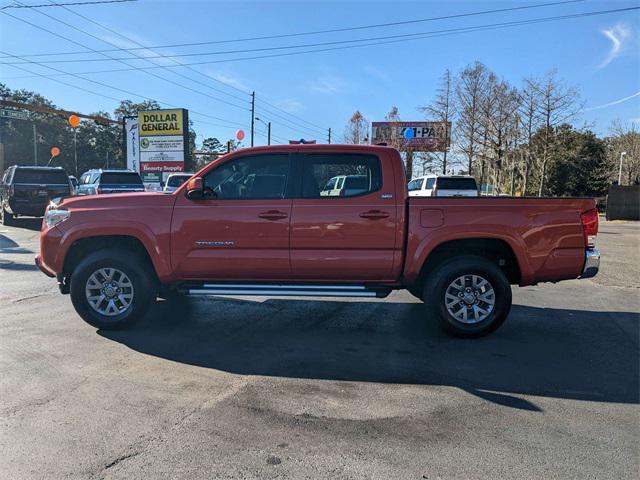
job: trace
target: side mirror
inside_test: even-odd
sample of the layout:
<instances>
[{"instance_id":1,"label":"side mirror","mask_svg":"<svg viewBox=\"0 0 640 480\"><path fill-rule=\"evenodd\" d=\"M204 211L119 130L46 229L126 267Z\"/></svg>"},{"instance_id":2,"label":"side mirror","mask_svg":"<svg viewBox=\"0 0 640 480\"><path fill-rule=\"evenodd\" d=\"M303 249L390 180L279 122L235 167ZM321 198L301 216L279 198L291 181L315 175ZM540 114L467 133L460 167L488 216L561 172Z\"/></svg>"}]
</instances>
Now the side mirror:
<instances>
[{"instance_id":1,"label":"side mirror","mask_svg":"<svg viewBox=\"0 0 640 480\"><path fill-rule=\"evenodd\" d=\"M195 200L200 200L204 199L204 183L202 177L194 177L188 180L186 191L186 195L188 199Z\"/></svg>"}]
</instances>

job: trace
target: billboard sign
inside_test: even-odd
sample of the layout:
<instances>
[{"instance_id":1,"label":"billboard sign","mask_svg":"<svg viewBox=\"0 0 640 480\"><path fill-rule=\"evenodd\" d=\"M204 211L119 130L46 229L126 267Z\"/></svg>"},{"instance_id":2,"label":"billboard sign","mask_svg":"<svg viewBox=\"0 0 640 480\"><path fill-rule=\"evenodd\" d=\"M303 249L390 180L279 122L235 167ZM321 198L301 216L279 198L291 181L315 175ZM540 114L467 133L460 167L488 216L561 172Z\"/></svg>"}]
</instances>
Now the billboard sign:
<instances>
[{"instance_id":1,"label":"billboard sign","mask_svg":"<svg viewBox=\"0 0 640 480\"><path fill-rule=\"evenodd\" d=\"M153 183L161 183L162 179L166 177L162 172L181 172L185 170L185 165L189 160L188 147L189 143L188 134L188 111L184 109L169 109L163 110L140 111L138 115L139 133L140 171L143 175L143 181L154 179Z\"/></svg>"},{"instance_id":2,"label":"billboard sign","mask_svg":"<svg viewBox=\"0 0 640 480\"><path fill-rule=\"evenodd\" d=\"M451 130L451 123L426 121L406 122L399 121L397 122L372 122L372 144L385 143L398 143L414 151L444 151L450 146Z\"/></svg>"},{"instance_id":3,"label":"billboard sign","mask_svg":"<svg viewBox=\"0 0 640 480\"><path fill-rule=\"evenodd\" d=\"M128 169L132 170L140 173L140 156L138 134L138 117L124 117L124 132L127 170Z\"/></svg>"}]
</instances>

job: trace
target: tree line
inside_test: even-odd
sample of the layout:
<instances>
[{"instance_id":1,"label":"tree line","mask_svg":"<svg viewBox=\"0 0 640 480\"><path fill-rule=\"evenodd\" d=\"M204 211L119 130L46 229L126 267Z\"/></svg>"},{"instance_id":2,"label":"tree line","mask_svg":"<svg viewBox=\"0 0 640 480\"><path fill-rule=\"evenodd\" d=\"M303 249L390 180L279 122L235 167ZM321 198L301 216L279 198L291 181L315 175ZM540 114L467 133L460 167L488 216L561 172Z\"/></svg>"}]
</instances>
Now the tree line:
<instances>
[{"instance_id":1,"label":"tree line","mask_svg":"<svg viewBox=\"0 0 640 480\"><path fill-rule=\"evenodd\" d=\"M77 144L78 172L75 171L73 137L73 130L64 116L29 111L27 120L0 118L0 142L4 147L5 167L15 164L22 165L44 165L61 166L70 174L80 174L92 168L127 168L123 142L124 133L122 123L124 117L138 116L138 111L160 109L161 105L155 99L136 102L127 99L120 102L113 112L97 111L90 115L118 121L119 123L97 123L93 121L82 121L77 129ZM30 105L57 109L56 105L50 100L35 92L22 89L13 90L0 83L0 98ZM194 158L194 168L198 169L221 154L226 153L228 148L235 149L241 145L236 141L231 141L230 145L224 144L214 137L203 139L199 152L211 152ZM196 134L190 121L190 150L192 154L196 149ZM60 148L61 154L52 160L49 151L53 146ZM36 134L34 143L34 124Z\"/></svg>"},{"instance_id":2,"label":"tree line","mask_svg":"<svg viewBox=\"0 0 640 480\"><path fill-rule=\"evenodd\" d=\"M405 151L408 176L423 173L460 173L473 175L488 194L580 196L599 196L605 194L609 185L618 179L620 154L624 151L621 184L640 184L640 132L634 123L613 122L608 137L600 138L587 126L576 127L575 122L584 107L577 88L568 84L553 70L541 76L526 77L518 87L502 79L482 63L476 62L455 73L445 69L431 102L417 108L427 120L453 124L450 132L446 130L451 146L443 152L412 152L397 138L395 147ZM345 143L368 143L369 124L361 112L357 110L346 125ZM391 121L401 120L397 109L393 106L385 119Z\"/></svg>"}]
</instances>

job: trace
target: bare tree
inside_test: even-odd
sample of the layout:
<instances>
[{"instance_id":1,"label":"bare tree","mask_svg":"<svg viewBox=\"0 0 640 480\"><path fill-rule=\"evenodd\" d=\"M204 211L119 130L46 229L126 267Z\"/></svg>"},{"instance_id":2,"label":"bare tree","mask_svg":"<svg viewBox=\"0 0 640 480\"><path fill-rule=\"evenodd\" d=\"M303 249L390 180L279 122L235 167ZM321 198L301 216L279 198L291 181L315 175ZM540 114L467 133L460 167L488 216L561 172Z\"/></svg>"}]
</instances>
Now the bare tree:
<instances>
[{"instance_id":1,"label":"bare tree","mask_svg":"<svg viewBox=\"0 0 640 480\"><path fill-rule=\"evenodd\" d=\"M481 108L484 96L486 92L487 78L489 74L488 69L481 62L475 62L474 64L466 67L460 74L455 86L455 101L458 114L454 138L458 149L462 154L466 161L468 174L472 174L476 157L481 147L480 133L481 129Z\"/></svg>"},{"instance_id":2,"label":"bare tree","mask_svg":"<svg viewBox=\"0 0 640 480\"><path fill-rule=\"evenodd\" d=\"M444 138L445 146L443 154L443 165L442 170L446 175L448 152L451 132L448 126L455 116L455 105L453 99L454 87L451 72L447 69L440 79L439 86L436 91L436 95L432 103L428 105L418 108L427 115L430 120L442 122L445 126L444 131Z\"/></svg>"},{"instance_id":3,"label":"bare tree","mask_svg":"<svg viewBox=\"0 0 640 480\"><path fill-rule=\"evenodd\" d=\"M608 153L610 163L616 167L612 173L611 180L617 182L621 159L622 157L622 179L621 184L633 185L634 184L640 184L640 130L635 122L625 123L619 120L614 120L610 128L611 137L608 140ZM624 156L621 155L625 152Z\"/></svg>"},{"instance_id":4,"label":"bare tree","mask_svg":"<svg viewBox=\"0 0 640 480\"><path fill-rule=\"evenodd\" d=\"M540 140L541 144L537 146L540 154L539 164L540 172L540 179L538 195L542 197L543 193L548 160L556 139L555 128L575 117L582 107L579 101L579 95L577 89L568 85L562 80L558 78L556 70L552 70L546 74L537 86L539 102L536 106L537 113L540 117L543 130L543 134Z\"/></svg>"},{"instance_id":5,"label":"bare tree","mask_svg":"<svg viewBox=\"0 0 640 480\"><path fill-rule=\"evenodd\" d=\"M345 128L344 139L344 143L355 144L368 143L369 123L360 111L356 110L349 120Z\"/></svg>"},{"instance_id":6,"label":"bare tree","mask_svg":"<svg viewBox=\"0 0 640 480\"><path fill-rule=\"evenodd\" d=\"M525 144L521 149L523 168L522 176L523 178L522 193L526 196L529 183L530 170L532 165L532 142L533 136L540 124L540 118L538 114L539 94L541 90L538 80L532 77L524 79L524 86L520 94L520 103L519 116Z\"/></svg>"},{"instance_id":7,"label":"bare tree","mask_svg":"<svg viewBox=\"0 0 640 480\"><path fill-rule=\"evenodd\" d=\"M485 180L485 165L491 168L492 172L493 193L500 193L503 178L502 173L505 156L510 144L514 143L518 136L517 123L518 119L517 112L519 104L519 97L516 89L504 80L498 80L494 74L490 73L487 78L487 91L481 101L481 119L480 123L482 151L479 155L481 160L480 178L482 184Z\"/></svg>"}]
</instances>

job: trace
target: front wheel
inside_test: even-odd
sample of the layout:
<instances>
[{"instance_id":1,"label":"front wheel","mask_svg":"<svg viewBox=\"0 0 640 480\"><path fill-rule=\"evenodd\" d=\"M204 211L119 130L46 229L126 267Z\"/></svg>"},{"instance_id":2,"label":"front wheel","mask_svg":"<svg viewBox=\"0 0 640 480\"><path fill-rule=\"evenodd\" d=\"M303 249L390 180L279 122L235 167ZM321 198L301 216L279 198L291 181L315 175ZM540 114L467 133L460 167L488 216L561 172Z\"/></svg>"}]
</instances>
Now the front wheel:
<instances>
[{"instance_id":1,"label":"front wheel","mask_svg":"<svg viewBox=\"0 0 640 480\"><path fill-rule=\"evenodd\" d=\"M71 277L71 298L75 309L86 322L98 328L111 330L126 328L145 315L156 296L157 288L155 277L146 264L139 256L120 249L105 249L93 253L83 260L74 270Z\"/></svg>"},{"instance_id":2,"label":"front wheel","mask_svg":"<svg viewBox=\"0 0 640 480\"><path fill-rule=\"evenodd\" d=\"M499 328L506 319L511 308L512 299L511 288L508 280L500 268L485 258L474 256L459 256L443 264L426 279L423 295L428 314L437 318L442 328L447 332L455 336L469 338L483 336Z\"/></svg>"}]
</instances>

